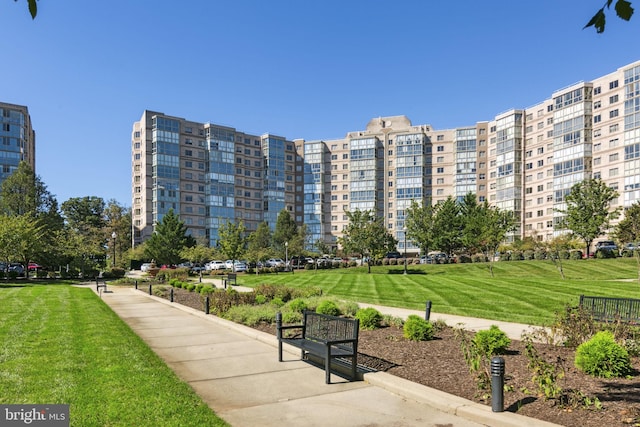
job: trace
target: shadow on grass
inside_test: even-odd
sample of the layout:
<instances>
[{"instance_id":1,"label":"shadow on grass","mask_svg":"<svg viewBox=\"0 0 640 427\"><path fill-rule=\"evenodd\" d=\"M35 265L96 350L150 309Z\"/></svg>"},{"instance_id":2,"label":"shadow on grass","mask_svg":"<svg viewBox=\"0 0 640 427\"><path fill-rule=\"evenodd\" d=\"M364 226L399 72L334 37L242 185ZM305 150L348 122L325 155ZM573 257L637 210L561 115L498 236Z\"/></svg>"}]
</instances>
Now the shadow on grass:
<instances>
[{"instance_id":1,"label":"shadow on grass","mask_svg":"<svg viewBox=\"0 0 640 427\"><path fill-rule=\"evenodd\" d=\"M424 270L415 270L408 268L407 270L407 274L410 275L424 275L428 273ZM388 269L386 274L404 274L404 268L400 268L402 269Z\"/></svg>"}]
</instances>

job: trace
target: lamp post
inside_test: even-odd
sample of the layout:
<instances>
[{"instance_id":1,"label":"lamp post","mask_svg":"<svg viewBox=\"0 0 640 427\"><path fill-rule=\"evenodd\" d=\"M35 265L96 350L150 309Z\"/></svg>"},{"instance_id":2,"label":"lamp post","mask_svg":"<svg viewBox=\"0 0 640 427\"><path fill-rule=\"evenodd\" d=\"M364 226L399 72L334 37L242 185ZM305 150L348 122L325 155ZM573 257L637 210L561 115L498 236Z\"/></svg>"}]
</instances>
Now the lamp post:
<instances>
[{"instance_id":1,"label":"lamp post","mask_svg":"<svg viewBox=\"0 0 640 427\"><path fill-rule=\"evenodd\" d=\"M403 227L404 241L404 273L406 276L407 272L407 227L405 226Z\"/></svg>"},{"instance_id":2,"label":"lamp post","mask_svg":"<svg viewBox=\"0 0 640 427\"><path fill-rule=\"evenodd\" d=\"M111 236L112 237L113 247L113 263L112 268L115 268L116 266L116 243L117 233L114 231Z\"/></svg>"},{"instance_id":3,"label":"lamp post","mask_svg":"<svg viewBox=\"0 0 640 427\"><path fill-rule=\"evenodd\" d=\"M288 254L288 241L286 241L285 244L285 265L286 271L289 271Z\"/></svg>"}]
</instances>

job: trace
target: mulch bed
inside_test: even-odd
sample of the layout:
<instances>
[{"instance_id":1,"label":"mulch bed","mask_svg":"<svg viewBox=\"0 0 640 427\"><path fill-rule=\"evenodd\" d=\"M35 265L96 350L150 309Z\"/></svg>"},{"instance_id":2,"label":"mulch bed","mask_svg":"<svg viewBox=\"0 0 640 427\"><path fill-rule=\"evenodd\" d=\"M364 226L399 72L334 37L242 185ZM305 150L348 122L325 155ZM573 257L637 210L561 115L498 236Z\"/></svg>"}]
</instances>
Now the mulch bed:
<instances>
[{"instance_id":1,"label":"mulch bed","mask_svg":"<svg viewBox=\"0 0 640 427\"><path fill-rule=\"evenodd\" d=\"M565 376L559 383L568 399L581 400L583 404L576 406L559 404L555 399L547 400L538 393L528 366L529 360L525 354L522 341L512 340L508 354L504 355L506 370L504 400L504 410L569 427L617 427L640 426L640 358L633 358L632 365L635 371L631 377L606 379L591 377L577 370L573 364L575 351L564 347L541 344L534 344L539 354L548 362L559 361L564 368ZM490 405L490 390L478 390L476 381L465 363L460 341L455 337L454 328L446 327L437 333L433 341L412 342L404 338L401 328L388 327L371 331L362 330L360 334L358 363L371 369L384 372L473 401ZM176 302L201 310L203 306L200 295L176 288ZM275 334L275 325L258 325L256 329ZM584 405L584 395L594 402L596 397L603 409L597 409L595 404Z\"/></svg>"}]
</instances>

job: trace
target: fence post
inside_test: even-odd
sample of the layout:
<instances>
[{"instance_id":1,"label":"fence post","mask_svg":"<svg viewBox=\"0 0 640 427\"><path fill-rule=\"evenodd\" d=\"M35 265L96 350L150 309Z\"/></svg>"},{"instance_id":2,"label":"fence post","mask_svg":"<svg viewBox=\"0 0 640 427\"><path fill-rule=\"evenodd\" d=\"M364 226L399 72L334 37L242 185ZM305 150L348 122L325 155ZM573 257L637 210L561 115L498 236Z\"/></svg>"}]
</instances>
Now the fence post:
<instances>
[{"instance_id":1,"label":"fence post","mask_svg":"<svg viewBox=\"0 0 640 427\"><path fill-rule=\"evenodd\" d=\"M152 295L152 284L149 284L149 295Z\"/></svg>"},{"instance_id":2,"label":"fence post","mask_svg":"<svg viewBox=\"0 0 640 427\"><path fill-rule=\"evenodd\" d=\"M170 302L174 303L174 288L171 288L170 291Z\"/></svg>"},{"instance_id":3,"label":"fence post","mask_svg":"<svg viewBox=\"0 0 640 427\"><path fill-rule=\"evenodd\" d=\"M209 313L210 297L207 295L205 299L205 314L207 314L208 316Z\"/></svg>"},{"instance_id":4,"label":"fence post","mask_svg":"<svg viewBox=\"0 0 640 427\"><path fill-rule=\"evenodd\" d=\"M279 357L279 361L282 362L282 333L281 329L282 325L282 314L279 310L276 314L276 332L278 341L279 351L278 350Z\"/></svg>"},{"instance_id":5,"label":"fence post","mask_svg":"<svg viewBox=\"0 0 640 427\"><path fill-rule=\"evenodd\" d=\"M135 288L135 290L138 290L138 282L136 279L134 282Z\"/></svg>"}]
</instances>

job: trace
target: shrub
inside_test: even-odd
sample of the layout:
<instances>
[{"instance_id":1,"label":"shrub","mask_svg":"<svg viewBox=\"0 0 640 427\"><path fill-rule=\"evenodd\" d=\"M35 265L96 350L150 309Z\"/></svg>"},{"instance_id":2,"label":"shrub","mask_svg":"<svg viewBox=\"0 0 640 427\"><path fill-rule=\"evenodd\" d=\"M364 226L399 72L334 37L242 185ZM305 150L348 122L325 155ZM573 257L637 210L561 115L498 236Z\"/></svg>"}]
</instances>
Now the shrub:
<instances>
[{"instance_id":1,"label":"shrub","mask_svg":"<svg viewBox=\"0 0 640 427\"><path fill-rule=\"evenodd\" d=\"M576 349L575 362L575 366L582 371L592 376L608 378L624 376L631 372L631 367L630 358L627 350L616 342L612 333L608 331L601 331L596 334L588 341L582 344Z\"/></svg>"},{"instance_id":2,"label":"shrub","mask_svg":"<svg viewBox=\"0 0 640 427\"><path fill-rule=\"evenodd\" d=\"M186 284L186 286L184 286L184 288L191 292L196 288L196 285L192 284Z\"/></svg>"},{"instance_id":3,"label":"shrub","mask_svg":"<svg viewBox=\"0 0 640 427\"><path fill-rule=\"evenodd\" d=\"M534 258L534 251L530 250L525 250L523 254L525 260L533 260Z\"/></svg>"},{"instance_id":4,"label":"shrub","mask_svg":"<svg viewBox=\"0 0 640 427\"><path fill-rule=\"evenodd\" d=\"M546 251L542 250L536 250L534 253L534 259L537 260L544 260L547 258L547 254Z\"/></svg>"},{"instance_id":5,"label":"shrub","mask_svg":"<svg viewBox=\"0 0 640 427\"><path fill-rule=\"evenodd\" d=\"M434 335L433 328L432 324L417 315L409 315L403 326L403 333L404 337L410 340L415 341L427 341L433 339Z\"/></svg>"},{"instance_id":6,"label":"shrub","mask_svg":"<svg viewBox=\"0 0 640 427\"><path fill-rule=\"evenodd\" d=\"M574 251L570 251L570 259L575 260L579 260L583 258L583 254L582 251L578 250L572 250Z\"/></svg>"},{"instance_id":7,"label":"shrub","mask_svg":"<svg viewBox=\"0 0 640 427\"><path fill-rule=\"evenodd\" d=\"M472 341L478 352L488 357L500 354L505 354L511 342L507 335L495 325L493 325L487 330L478 331Z\"/></svg>"},{"instance_id":8,"label":"shrub","mask_svg":"<svg viewBox=\"0 0 640 427\"><path fill-rule=\"evenodd\" d=\"M200 282L199 284L195 285L195 290L197 293L201 293L201 291L204 285L203 286Z\"/></svg>"},{"instance_id":9,"label":"shrub","mask_svg":"<svg viewBox=\"0 0 640 427\"><path fill-rule=\"evenodd\" d=\"M595 258L603 259L608 258L615 258L616 256L616 252L610 249L598 249L595 254Z\"/></svg>"},{"instance_id":10,"label":"shrub","mask_svg":"<svg viewBox=\"0 0 640 427\"><path fill-rule=\"evenodd\" d=\"M292 311L296 312L301 313L308 308L307 303L301 298L297 298L289 302L289 307Z\"/></svg>"},{"instance_id":11,"label":"shrub","mask_svg":"<svg viewBox=\"0 0 640 427\"><path fill-rule=\"evenodd\" d=\"M355 314L355 318L360 320L360 328L367 330L373 330L379 328L382 320L382 316L380 312L374 308L370 307L358 310Z\"/></svg>"},{"instance_id":12,"label":"shrub","mask_svg":"<svg viewBox=\"0 0 640 427\"><path fill-rule=\"evenodd\" d=\"M263 295L258 294L255 298L255 303L258 305L264 304L267 302L267 298Z\"/></svg>"},{"instance_id":13,"label":"shrub","mask_svg":"<svg viewBox=\"0 0 640 427\"><path fill-rule=\"evenodd\" d=\"M214 288L210 285L204 285L199 291L201 295L205 295L205 296L213 293L214 292Z\"/></svg>"},{"instance_id":14,"label":"shrub","mask_svg":"<svg viewBox=\"0 0 640 427\"><path fill-rule=\"evenodd\" d=\"M464 254L460 254L457 258L457 262L460 263L470 263L474 260L468 255Z\"/></svg>"},{"instance_id":15,"label":"shrub","mask_svg":"<svg viewBox=\"0 0 640 427\"><path fill-rule=\"evenodd\" d=\"M302 322L302 314L298 312L290 311L286 311L282 313L282 319L283 323L288 324L298 324Z\"/></svg>"},{"instance_id":16,"label":"shrub","mask_svg":"<svg viewBox=\"0 0 640 427\"><path fill-rule=\"evenodd\" d=\"M383 315L382 325L391 326L402 328L404 324L404 319L400 317L396 316L388 315Z\"/></svg>"},{"instance_id":17,"label":"shrub","mask_svg":"<svg viewBox=\"0 0 640 427\"><path fill-rule=\"evenodd\" d=\"M350 301L345 301L347 302L340 303L339 306L341 312L346 316L350 317L354 317L360 308L356 302Z\"/></svg>"},{"instance_id":18,"label":"shrub","mask_svg":"<svg viewBox=\"0 0 640 427\"><path fill-rule=\"evenodd\" d=\"M281 298L277 297L276 297L272 299L270 303L276 307L279 308L283 306L285 304Z\"/></svg>"},{"instance_id":19,"label":"shrub","mask_svg":"<svg viewBox=\"0 0 640 427\"><path fill-rule=\"evenodd\" d=\"M317 313L335 316L339 316L341 314L339 309L336 303L330 300L324 300L317 305L316 311Z\"/></svg>"},{"instance_id":20,"label":"shrub","mask_svg":"<svg viewBox=\"0 0 640 427\"><path fill-rule=\"evenodd\" d=\"M566 260L570 258L570 252L567 250L561 250L559 251L558 252L557 257L561 259L562 260Z\"/></svg>"}]
</instances>

